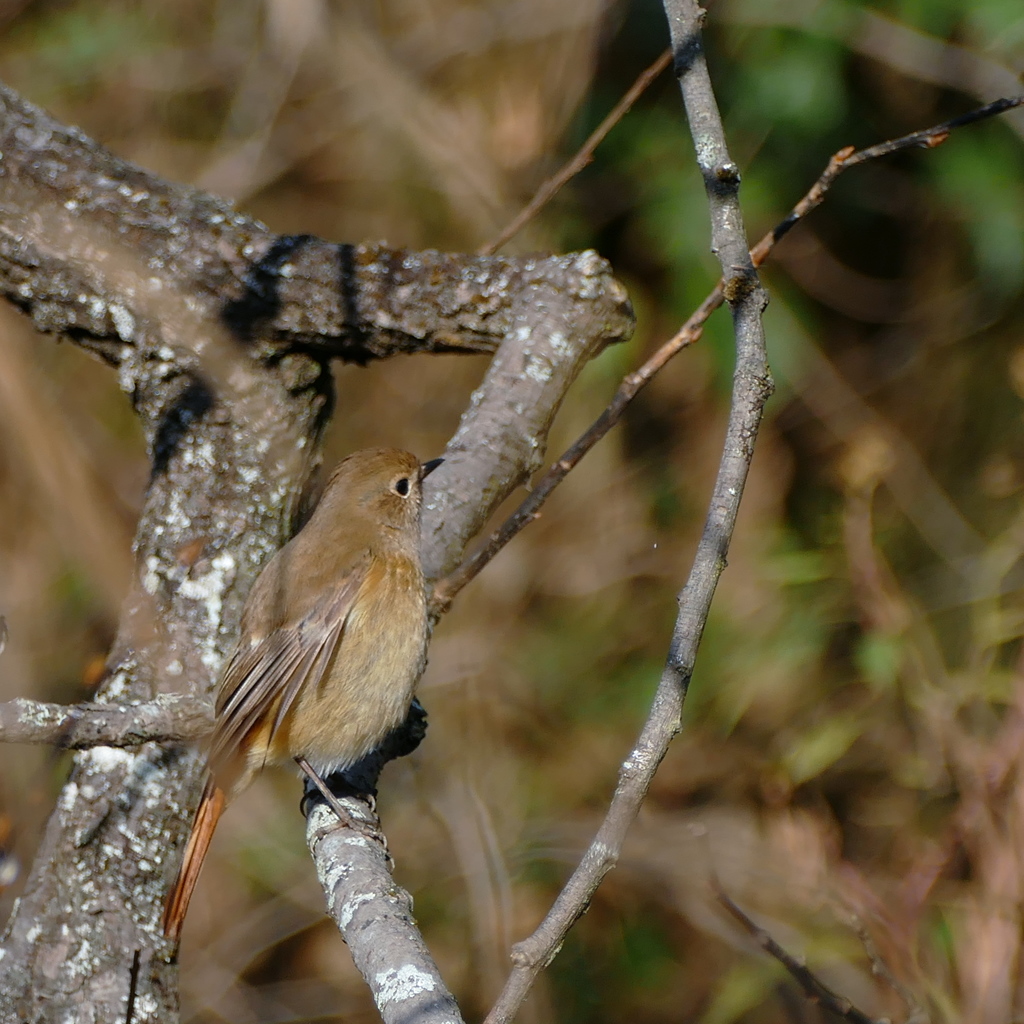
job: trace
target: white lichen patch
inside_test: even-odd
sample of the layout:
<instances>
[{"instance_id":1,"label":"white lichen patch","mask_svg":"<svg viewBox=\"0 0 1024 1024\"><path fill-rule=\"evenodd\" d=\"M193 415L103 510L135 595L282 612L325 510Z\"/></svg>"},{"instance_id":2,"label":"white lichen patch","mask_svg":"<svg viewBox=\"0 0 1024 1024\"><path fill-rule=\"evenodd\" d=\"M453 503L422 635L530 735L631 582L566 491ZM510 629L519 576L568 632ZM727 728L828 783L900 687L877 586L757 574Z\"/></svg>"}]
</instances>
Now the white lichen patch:
<instances>
[{"instance_id":1,"label":"white lichen patch","mask_svg":"<svg viewBox=\"0 0 1024 1024\"><path fill-rule=\"evenodd\" d=\"M573 347L568 337L565 333L556 330L551 333L548 340L549 346L556 359L561 361L572 357L573 353Z\"/></svg>"},{"instance_id":2,"label":"white lichen patch","mask_svg":"<svg viewBox=\"0 0 1024 1024\"><path fill-rule=\"evenodd\" d=\"M86 767L103 772L107 772L121 766L129 766L136 756L122 749L110 747L96 746L87 751L82 755L83 761L90 762Z\"/></svg>"},{"instance_id":3,"label":"white lichen patch","mask_svg":"<svg viewBox=\"0 0 1024 1024\"><path fill-rule=\"evenodd\" d=\"M375 896L371 893L362 893L354 896L344 902L339 911L339 924L342 929L346 929L351 922L356 910L361 906L372 901Z\"/></svg>"},{"instance_id":4,"label":"white lichen patch","mask_svg":"<svg viewBox=\"0 0 1024 1024\"><path fill-rule=\"evenodd\" d=\"M695 148L698 160L702 170L710 169L715 162L717 153L715 143L713 139L706 135L701 135L693 141L695 141Z\"/></svg>"},{"instance_id":5,"label":"white lichen patch","mask_svg":"<svg viewBox=\"0 0 1024 1024\"><path fill-rule=\"evenodd\" d=\"M76 937L78 941L73 955L66 959L64 967L65 974L70 978L93 979L96 972L96 962L97 956L94 944L91 937L82 929Z\"/></svg>"},{"instance_id":6,"label":"white lichen patch","mask_svg":"<svg viewBox=\"0 0 1024 1024\"><path fill-rule=\"evenodd\" d=\"M159 1008L155 996L150 993L142 993L137 996L135 1006L135 1014L136 1018L142 1020L147 1019L156 1015Z\"/></svg>"},{"instance_id":7,"label":"white lichen patch","mask_svg":"<svg viewBox=\"0 0 1024 1024\"><path fill-rule=\"evenodd\" d=\"M376 1003L381 1010L393 1004L407 1001L425 992L432 992L437 986L435 979L414 965L409 964L379 973L374 976L374 984L377 994Z\"/></svg>"},{"instance_id":8,"label":"white lichen patch","mask_svg":"<svg viewBox=\"0 0 1024 1024\"><path fill-rule=\"evenodd\" d=\"M216 455L211 440L204 440L199 443L189 445L183 448L181 458L183 464L190 467L200 467L204 469L212 468L216 461Z\"/></svg>"},{"instance_id":9,"label":"white lichen patch","mask_svg":"<svg viewBox=\"0 0 1024 1024\"><path fill-rule=\"evenodd\" d=\"M109 312L116 331L120 339L127 342L133 338L136 327L135 318L128 309L117 303L110 303Z\"/></svg>"},{"instance_id":10,"label":"white lichen patch","mask_svg":"<svg viewBox=\"0 0 1024 1024\"><path fill-rule=\"evenodd\" d=\"M78 784L72 781L66 783L58 801L58 809L64 811L70 811L77 800L78 796Z\"/></svg>"},{"instance_id":11,"label":"white lichen patch","mask_svg":"<svg viewBox=\"0 0 1024 1024\"><path fill-rule=\"evenodd\" d=\"M18 697L13 699L11 703L17 708L19 719L27 724L38 726L50 725L54 716L46 707L28 699Z\"/></svg>"},{"instance_id":12,"label":"white lichen patch","mask_svg":"<svg viewBox=\"0 0 1024 1024\"><path fill-rule=\"evenodd\" d=\"M188 578L182 581L179 587L179 595L202 603L211 629L216 630L219 626L221 618L223 596L227 588L234 579L236 563L234 557L228 552L222 552L209 562L209 570L200 576Z\"/></svg>"},{"instance_id":13,"label":"white lichen patch","mask_svg":"<svg viewBox=\"0 0 1024 1024\"><path fill-rule=\"evenodd\" d=\"M146 558L145 566L147 571L143 574L142 584L145 590L151 595L155 595L160 585L160 576L159 572L160 564L160 560L156 555L151 555Z\"/></svg>"},{"instance_id":14,"label":"white lichen patch","mask_svg":"<svg viewBox=\"0 0 1024 1024\"><path fill-rule=\"evenodd\" d=\"M351 865L345 862L332 858L324 873L323 882L323 887L328 894L333 894L343 880L347 878L350 873Z\"/></svg>"},{"instance_id":15,"label":"white lichen patch","mask_svg":"<svg viewBox=\"0 0 1024 1024\"><path fill-rule=\"evenodd\" d=\"M127 684L127 676L124 672L118 671L107 680L104 690L104 695L107 700L111 701L121 696L125 693Z\"/></svg>"}]
</instances>

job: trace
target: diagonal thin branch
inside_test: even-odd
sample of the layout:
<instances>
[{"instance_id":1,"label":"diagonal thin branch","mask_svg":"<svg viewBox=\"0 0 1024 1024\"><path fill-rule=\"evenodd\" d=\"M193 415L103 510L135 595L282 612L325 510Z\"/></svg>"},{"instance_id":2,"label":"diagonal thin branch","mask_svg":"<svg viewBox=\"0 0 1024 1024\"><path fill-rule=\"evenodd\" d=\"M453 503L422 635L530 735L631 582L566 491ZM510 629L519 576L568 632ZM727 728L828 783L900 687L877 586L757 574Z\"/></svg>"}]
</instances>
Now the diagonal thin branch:
<instances>
[{"instance_id":1,"label":"diagonal thin branch","mask_svg":"<svg viewBox=\"0 0 1024 1024\"><path fill-rule=\"evenodd\" d=\"M667 660L649 716L636 746L622 765L615 793L599 831L537 931L512 949L513 970L486 1024L503 1024L513 1018L542 969L552 961L570 927L585 910L603 877L616 864L627 830L635 818L657 768L679 729L683 702L715 588L723 570L763 408L771 390L761 318L766 300L748 251L738 199L739 175L729 156L702 49L700 26L703 13L694 0L665 0L676 70L708 197L712 224L712 249L719 255L725 284L723 290L733 313L737 350L732 402L723 453L704 530L690 576L679 597L679 611Z\"/></svg>"},{"instance_id":2,"label":"diagonal thin branch","mask_svg":"<svg viewBox=\"0 0 1024 1024\"><path fill-rule=\"evenodd\" d=\"M641 73L630 88L591 134L573 157L558 172L543 183L530 201L495 238L478 249L477 255L485 256L493 254L519 232L570 180L590 163L598 146L660 73L668 66L672 51L666 50L647 68Z\"/></svg>"},{"instance_id":3,"label":"diagonal thin branch","mask_svg":"<svg viewBox=\"0 0 1024 1024\"><path fill-rule=\"evenodd\" d=\"M713 884L718 902L737 920L764 951L776 959L786 970L800 987L809 1000L818 1003L835 1016L852 1024L882 1024L854 1006L847 998L837 994L827 986L804 964L794 957L772 937L770 933L756 924L725 892L715 880Z\"/></svg>"},{"instance_id":4,"label":"diagonal thin branch","mask_svg":"<svg viewBox=\"0 0 1024 1024\"><path fill-rule=\"evenodd\" d=\"M437 583L432 596L432 612L436 617L447 610L457 593L479 573L505 545L533 520L548 497L582 459L619 421L631 402L675 355L700 339L705 322L726 300L722 278L672 338L663 344L642 366L625 377L605 410L532 487L528 496L479 549L456 569ZM953 130L991 117L1024 104L1022 96L1001 99L940 124L859 150L846 146L833 155L822 174L783 220L760 239L749 253L755 267L760 267L770 255L777 242L821 203L837 178L847 169L880 157L911 148L934 148L946 141Z\"/></svg>"}]
</instances>

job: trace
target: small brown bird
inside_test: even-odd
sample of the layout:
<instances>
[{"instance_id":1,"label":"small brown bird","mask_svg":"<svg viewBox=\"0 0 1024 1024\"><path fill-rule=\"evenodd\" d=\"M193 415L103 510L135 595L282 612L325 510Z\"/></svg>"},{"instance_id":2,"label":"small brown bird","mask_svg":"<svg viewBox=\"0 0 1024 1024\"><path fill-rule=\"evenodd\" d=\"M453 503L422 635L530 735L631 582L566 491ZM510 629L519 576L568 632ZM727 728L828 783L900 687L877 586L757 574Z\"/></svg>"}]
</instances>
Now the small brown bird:
<instances>
[{"instance_id":1,"label":"small brown bird","mask_svg":"<svg viewBox=\"0 0 1024 1024\"><path fill-rule=\"evenodd\" d=\"M208 755L208 777L176 881L169 894L163 920L164 935L177 941L202 864L226 802L242 792L264 766L295 761L308 774L324 778L357 762L404 720L425 659L427 632L426 595L419 554L421 481L442 459L422 464L410 453L395 449L375 449L353 453L336 468L313 515L303 529L270 560L253 585L242 614L238 643L222 675L216 703L216 722Z\"/></svg>"}]
</instances>

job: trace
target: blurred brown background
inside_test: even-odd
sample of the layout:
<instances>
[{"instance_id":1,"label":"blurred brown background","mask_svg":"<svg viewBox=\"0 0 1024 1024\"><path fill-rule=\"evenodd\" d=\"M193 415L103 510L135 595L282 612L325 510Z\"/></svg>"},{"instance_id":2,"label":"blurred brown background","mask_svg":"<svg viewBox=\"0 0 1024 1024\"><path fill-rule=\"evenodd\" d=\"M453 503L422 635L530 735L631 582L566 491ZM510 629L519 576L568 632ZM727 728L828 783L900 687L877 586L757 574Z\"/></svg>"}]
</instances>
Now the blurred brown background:
<instances>
[{"instance_id":1,"label":"blurred brown background","mask_svg":"<svg viewBox=\"0 0 1024 1024\"><path fill-rule=\"evenodd\" d=\"M769 347L777 379L727 571L712 613L687 706L687 725L666 761L624 857L523 1012L523 1021L810 1022L821 1018L716 908L707 888L711 863L731 896L868 1013L907 1019L901 985L937 1022L1024 1020L1024 973L1019 962L1024 843L1021 741L1024 737L1024 449L1024 115L963 129L936 151L906 153L852 172L767 267ZM107 2L0 2L0 78L122 155L166 176L223 193L279 231L461 251L482 245L580 142L667 40L657 3L535 0L300 0ZM380 806L398 871L444 973L470 1017L486 1009L505 977L507 945L533 928L593 831L653 692L719 454L730 369L729 318L719 313L700 344L673 362L524 533L466 591L437 631L421 696L432 717L427 743L384 774ZM708 48L753 239L783 217L838 147L904 134L1021 88L1024 12L1017 0L721 0L710 5ZM113 372L0 307L0 606L11 635L0 661L0 699L86 700L97 679L131 568L130 541L147 474L143 445ZM239 1022L376 1019L371 1002L324 910L302 840L296 780L266 776L223 821L186 930L182 966L186 1020ZM594 162L510 249L599 249L629 286L640 322L636 336L589 367L557 420L552 445L560 450L598 414L621 377L672 331L714 282L706 210L674 81L664 75L606 142ZM326 462L364 444L400 444L428 458L441 450L485 365L478 357L421 356L337 371L339 401ZM0 747L0 838L24 870L0 897L5 918L66 769L65 757L32 747ZM872 977L872 949L894 978Z\"/></svg>"}]
</instances>

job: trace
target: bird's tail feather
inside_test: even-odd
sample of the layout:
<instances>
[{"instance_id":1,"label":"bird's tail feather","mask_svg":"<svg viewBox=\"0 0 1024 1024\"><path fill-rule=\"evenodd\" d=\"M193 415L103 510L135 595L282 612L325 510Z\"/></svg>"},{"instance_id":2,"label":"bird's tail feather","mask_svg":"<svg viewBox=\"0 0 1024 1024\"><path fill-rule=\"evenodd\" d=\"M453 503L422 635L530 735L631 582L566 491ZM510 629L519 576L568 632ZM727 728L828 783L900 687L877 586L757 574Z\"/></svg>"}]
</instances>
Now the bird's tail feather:
<instances>
[{"instance_id":1,"label":"bird's tail feather","mask_svg":"<svg viewBox=\"0 0 1024 1024\"><path fill-rule=\"evenodd\" d=\"M163 934L172 941L178 942L186 913L217 824L225 806L225 793L210 777L207 781L191 830L180 869L168 896L163 918Z\"/></svg>"}]
</instances>

